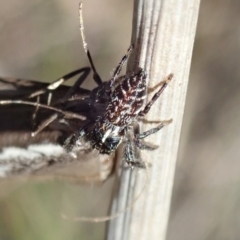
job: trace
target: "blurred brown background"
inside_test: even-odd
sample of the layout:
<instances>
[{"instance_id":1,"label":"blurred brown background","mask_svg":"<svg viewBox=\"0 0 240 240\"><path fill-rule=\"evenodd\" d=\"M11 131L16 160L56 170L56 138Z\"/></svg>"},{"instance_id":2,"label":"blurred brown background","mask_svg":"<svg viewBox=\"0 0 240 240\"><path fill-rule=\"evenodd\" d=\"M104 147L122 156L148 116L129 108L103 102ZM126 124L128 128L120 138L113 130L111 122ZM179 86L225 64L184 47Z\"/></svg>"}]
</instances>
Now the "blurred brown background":
<instances>
[{"instance_id":1,"label":"blurred brown background","mask_svg":"<svg viewBox=\"0 0 240 240\"><path fill-rule=\"evenodd\" d=\"M239 126L240 118L239 109L240 87L239 80L240 70L239 65L240 59L240 1L208 0L203 0L201 4L192 64L181 139L178 163L176 173L168 235L167 240L210 240L240 239L240 204L238 200L240 196L240 168L239 153L240 149ZM26 0L10 0L1 3L0 14L0 75L3 76L50 81L54 80L64 74L80 67L89 65L83 49L79 32L78 7L79 0L66 1L62 0L49 1L39 0L30 2ZM102 192L103 186L84 186L51 180L51 182L26 182L0 199L0 239L84 239L103 239L105 224L91 224L65 222L60 217L60 212L70 212L74 215L102 215L107 211L105 196L111 197L109 192ZM130 42L132 9L133 1L107 0L97 1L89 0L84 2L84 18L86 38L97 68L103 79L108 79L111 72L127 49ZM5 192L5 187L0 189Z\"/></svg>"}]
</instances>

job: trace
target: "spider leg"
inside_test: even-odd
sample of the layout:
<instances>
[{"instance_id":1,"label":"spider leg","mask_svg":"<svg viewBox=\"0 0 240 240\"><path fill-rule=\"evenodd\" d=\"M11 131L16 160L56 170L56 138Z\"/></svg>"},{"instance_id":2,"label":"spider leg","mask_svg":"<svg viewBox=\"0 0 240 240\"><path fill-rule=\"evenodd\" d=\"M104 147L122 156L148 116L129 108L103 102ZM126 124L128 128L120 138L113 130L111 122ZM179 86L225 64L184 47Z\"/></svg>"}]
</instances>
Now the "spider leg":
<instances>
[{"instance_id":1,"label":"spider leg","mask_svg":"<svg viewBox=\"0 0 240 240\"><path fill-rule=\"evenodd\" d=\"M95 67L89 50L87 44L85 37L84 30L83 18L82 9L82 4L80 1L79 8L79 16L80 24L79 26L82 39L83 45L84 50L87 55L89 61L92 69L93 71L93 78L96 83L98 86L102 84L103 82L100 77L98 73L97 72Z\"/></svg>"},{"instance_id":2,"label":"spider leg","mask_svg":"<svg viewBox=\"0 0 240 240\"><path fill-rule=\"evenodd\" d=\"M173 120L170 120L166 121L161 121L161 124L157 127L151 129L142 133L139 133L139 125L136 125L138 126L134 128L134 132L135 140L134 138L137 147L142 150L150 150L150 151L154 150L158 148L158 146L152 144L144 141L141 139L143 139L150 135L155 133L160 130L165 126L171 123L172 121Z\"/></svg>"},{"instance_id":3,"label":"spider leg","mask_svg":"<svg viewBox=\"0 0 240 240\"><path fill-rule=\"evenodd\" d=\"M126 62L128 59L132 51L133 47L133 45L130 45L130 46L126 54L126 55L123 56L123 57L114 71L112 77L110 81L110 87L112 87L120 72L123 66Z\"/></svg>"},{"instance_id":4,"label":"spider leg","mask_svg":"<svg viewBox=\"0 0 240 240\"><path fill-rule=\"evenodd\" d=\"M166 87L173 77L173 74L169 74L171 75L168 75L165 81L161 84L161 88L158 91L152 98L150 102L147 104L143 110L139 112L138 116L140 117L146 115L149 111L154 102L158 99L161 94Z\"/></svg>"},{"instance_id":5,"label":"spider leg","mask_svg":"<svg viewBox=\"0 0 240 240\"><path fill-rule=\"evenodd\" d=\"M162 122L163 121L155 120L148 120L146 119L143 118L139 119L139 121L145 124L158 124Z\"/></svg>"},{"instance_id":6,"label":"spider leg","mask_svg":"<svg viewBox=\"0 0 240 240\"><path fill-rule=\"evenodd\" d=\"M124 150L124 155L123 155L126 162L130 167L135 168L133 167L142 168L146 168L146 164L143 161L139 160L135 160L140 158L137 153L136 151L137 151L135 144L135 143L132 139L130 140L131 139L127 140Z\"/></svg>"},{"instance_id":7,"label":"spider leg","mask_svg":"<svg viewBox=\"0 0 240 240\"><path fill-rule=\"evenodd\" d=\"M151 129L142 133L139 133L139 124L135 125L133 128L134 137L131 137L128 133L127 138L126 144L124 150L124 158L128 165L132 167L145 168L149 165L141 160L139 155L138 149L143 150L150 150L150 151L154 150L159 147L154 145L153 145L142 140L143 139L150 135L155 133L161 129L166 125L167 125L173 121L171 120L167 120L169 121L162 121L160 125L157 127ZM136 159L140 159L140 160L136 160ZM137 155L138 152L138 157Z\"/></svg>"},{"instance_id":8,"label":"spider leg","mask_svg":"<svg viewBox=\"0 0 240 240\"><path fill-rule=\"evenodd\" d=\"M137 137L140 135L139 132L140 130L138 122L134 127L133 129L134 133L134 140L137 147L141 150L149 150L151 151L156 149L157 148L159 147L157 146L152 144L144 141L140 138Z\"/></svg>"},{"instance_id":9,"label":"spider leg","mask_svg":"<svg viewBox=\"0 0 240 240\"><path fill-rule=\"evenodd\" d=\"M147 150L151 151L156 149L159 147L150 143L148 143L138 139L135 140L135 141L138 148L142 150Z\"/></svg>"},{"instance_id":10,"label":"spider leg","mask_svg":"<svg viewBox=\"0 0 240 240\"><path fill-rule=\"evenodd\" d=\"M130 167L135 168L133 167L141 168L145 168L146 166L146 164L141 160L140 155L139 149L137 147L135 139L133 130L131 129L127 129L125 133L126 135L125 139L126 139L123 152L123 157L125 161Z\"/></svg>"},{"instance_id":11,"label":"spider leg","mask_svg":"<svg viewBox=\"0 0 240 240\"><path fill-rule=\"evenodd\" d=\"M160 125L157 127L151 129L147 131L140 133L136 133L135 136L136 139L141 139L146 138L146 137L155 133L162 129L163 127L171 123L172 121L172 119L166 121L162 121Z\"/></svg>"},{"instance_id":12,"label":"spider leg","mask_svg":"<svg viewBox=\"0 0 240 240\"><path fill-rule=\"evenodd\" d=\"M165 80L164 80L160 82L156 84L156 85L152 87L148 87L147 89L147 93L150 94L160 87L161 86L167 81Z\"/></svg>"},{"instance_id":13,"label":"spider leg","mask_svg":"<svg viewBox=\"0 0 240 240\"><path fill-rule=\"evenodd\" d=\"M86 135L86 124L85 127L81 128L80 130L76 132L66 139L63 145L63 147L66 151L67 153L71 153L75 146L77 146L77 142L81 139ZM77 156L73 153L71 154L75 157Z\"/></svg>"}]
</instances>

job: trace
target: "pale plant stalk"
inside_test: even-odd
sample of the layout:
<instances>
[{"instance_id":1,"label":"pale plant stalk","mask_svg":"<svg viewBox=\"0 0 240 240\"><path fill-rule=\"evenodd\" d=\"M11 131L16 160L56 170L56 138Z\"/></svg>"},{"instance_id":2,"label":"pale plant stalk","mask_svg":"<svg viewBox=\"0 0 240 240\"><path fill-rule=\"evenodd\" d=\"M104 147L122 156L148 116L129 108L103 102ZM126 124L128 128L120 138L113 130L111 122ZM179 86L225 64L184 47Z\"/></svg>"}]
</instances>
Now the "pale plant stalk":
<instances>
[{"instance_id":1,"label":"pale plant stalk","mask_svg":"<svg viewBox=\"0 0 240 240\"><path fill-rule=\"evenodd\" d=\"M148 170L122 170L121 166L119 169L119 186L114 197L111 214L122 211L124 208L128 208L134 201L134 207L130 209L115 219L110 221L107 236L107 240L120 240L133 239L144 240L148 239L155 240L164 240L166 236L167 227L169 216L172 190L183 116L191 60L198 15L200 0L135 0L134 5L132 40L134 46L134 50L128 65L128 72L136 71L140 67L146 70L148 74L149 87L153 87L166 77L168 74L173 73L174 77L158 101L154 104L152 108L145 118L148 120L162 120L173 119L173 122L165 127L159 132L149 137L147 140L155 144L160 145L158 149L152 152L142 152L142 159L153 164ZM149 129L154 126L151 124L142 124L142 131ZM146 175L148 175L147 185L139 198L138 196L146 182Z\"/></svg>"}]
</instances>

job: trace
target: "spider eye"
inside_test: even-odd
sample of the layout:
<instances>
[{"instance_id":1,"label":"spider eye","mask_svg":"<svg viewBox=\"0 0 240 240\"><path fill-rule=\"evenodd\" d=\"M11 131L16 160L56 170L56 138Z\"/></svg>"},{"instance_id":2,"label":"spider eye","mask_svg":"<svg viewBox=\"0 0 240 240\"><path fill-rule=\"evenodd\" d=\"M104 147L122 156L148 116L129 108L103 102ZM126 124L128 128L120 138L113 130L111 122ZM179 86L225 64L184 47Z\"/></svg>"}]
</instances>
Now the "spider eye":
<instances>
[{"instance_id":1,"label":"spider eye","mask_svg":"<svg viewBox=\"0 0 240 240\"><path fill-rule=\"evenodd\" d=\"M112 149L116 149L120 142L120 138L118 137L110 137L106 139L105 144L108 148L114 150Z\"/></svg>"}]
</instances>

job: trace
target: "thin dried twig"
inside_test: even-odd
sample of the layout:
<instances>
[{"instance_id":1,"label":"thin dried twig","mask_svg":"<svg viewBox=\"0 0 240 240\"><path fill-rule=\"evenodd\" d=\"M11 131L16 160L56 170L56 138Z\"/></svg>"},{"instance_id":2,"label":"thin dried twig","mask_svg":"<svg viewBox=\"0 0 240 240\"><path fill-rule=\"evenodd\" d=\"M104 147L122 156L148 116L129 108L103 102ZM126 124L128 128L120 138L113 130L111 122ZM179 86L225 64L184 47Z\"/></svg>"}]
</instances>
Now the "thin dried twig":
<instances>
[{"instance_id":1,"label":"thin dried twig","mask_svg":"<svg viewBox=\"0 0 240 240\"><path fill-rule=\"evenodd\" d=\"M165 239L169 213L172 189L180 135L189 73L200 0L195 0L191 1L185 0L135 0L134 5L134 9L132 39L134 46L134 51L129 62L128 68L128 72L137 71L138 67L144 68L148 74L149 80L149 87L152 87L165 78L168 74L173 73L174 77L162 95L161 100L156 102L151 110L147 115L147 120L163 120L172 118L173 122L158 133L151 136L148 140L160 146L155 152L142 152L142 157L144 161L151 162L152 166L149 170L149 184L140 198L135 204L133 208L116 219L111 221L108 230L107 239L111 240L142 239L161 240ZM144 169L139 174L139 170L134 169L120 172L120 186L114 198L112 208L112 214L121 210L133 200L144 184L145 178ZM143 124L142 131L151 128L150 124Z\"/></svg>"}]
</instances>

